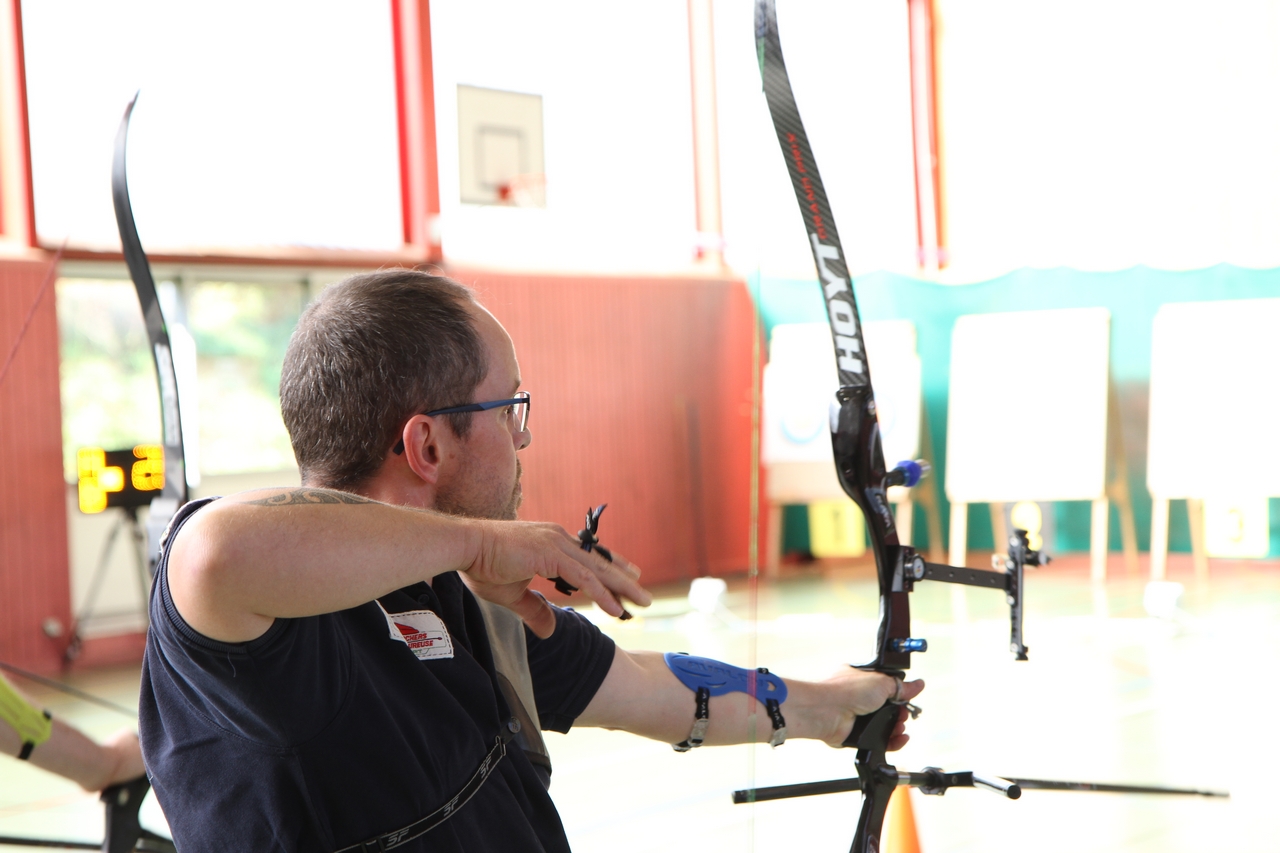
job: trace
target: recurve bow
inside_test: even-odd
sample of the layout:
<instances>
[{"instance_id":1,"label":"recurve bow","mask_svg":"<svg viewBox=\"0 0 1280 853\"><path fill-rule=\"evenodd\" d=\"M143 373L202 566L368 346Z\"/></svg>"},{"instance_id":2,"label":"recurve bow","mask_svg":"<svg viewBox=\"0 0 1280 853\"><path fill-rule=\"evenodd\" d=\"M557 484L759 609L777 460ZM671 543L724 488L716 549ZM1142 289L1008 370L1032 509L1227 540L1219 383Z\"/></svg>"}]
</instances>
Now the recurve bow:
<instances>
[{"instance_id":1,"label":"recurve bow","mask_svg":"<svg viewBox=\"0 0 1280 853\"><path fill-rule=\"evenodd\" d=\"M831 407L830 423L836 472L842 488L863 513L877 569L880 601L880 618L874 659L858 668L902 678L911 664L911 654L927 650L927 641L911 636L909 594L917 581L934 580L1003 590L1010 607L1010 648L1018 661L1028 660L1022 632L1024 566L1041 564L1049 559L1029 547L1025 531L1018 530L1010 537L1007 556L998 559L992 571L930 563L900 541L886 491L893 485L914 486L929 469L921 461L905 461L886 469L873 391L852 282L825 190L794 98L782 54L774 0L757 0L755 27L757 51L765 96L803 217L824 297L836 358L839 387ZM900 704L888 703L878 711L857 718L844 746L855 748L858 778L735 792L735 803L860 789L864 799L851 848L852 853L877 853L889 797L898 786L918 787L926 794L940 794L951 787L982 787L1016 800L1024 788L1044 788L1222 795L1207 791L999 778L927 767L922 772L899 772L886 758L888 743L902 710Z\"/></svg>"}]
</instances>

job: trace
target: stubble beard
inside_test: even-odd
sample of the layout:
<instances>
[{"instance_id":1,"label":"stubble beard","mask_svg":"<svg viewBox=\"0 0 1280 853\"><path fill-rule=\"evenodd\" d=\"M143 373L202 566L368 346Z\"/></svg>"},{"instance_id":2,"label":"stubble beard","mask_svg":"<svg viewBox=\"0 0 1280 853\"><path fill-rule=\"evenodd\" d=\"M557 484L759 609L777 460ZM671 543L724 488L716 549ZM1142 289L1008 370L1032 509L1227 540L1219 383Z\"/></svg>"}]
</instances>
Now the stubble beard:
<instances>
[{"instance_id":1,"label":"stubble beard","mask_svg":"<svg viewBox=\"0 0 1280 853\"><path fill-rule=\"evenodd\" d=\"M441 493L436 496L434 510L456 516L493 520L516 520L523 498L521 485L522 469L521 461L517 458L515 483L504 505L478 506L464 499L459 499L450 492Z\"/></svg>"},{"instance_id":2,"label":"stubble beard","mask_svg":"<svg viewBox=\"0 0 1280 853\"><path fill-rule=\"evenodd\" d=\"M525 472L517 456L516 463L516 484L511 486L511 496L507 501L507 506L503 508L500 520L507 521L515 521L520 513L520 505L525 502L525 494L524 489L520 488L520 478Z\"/></svg>"}]
</instances>

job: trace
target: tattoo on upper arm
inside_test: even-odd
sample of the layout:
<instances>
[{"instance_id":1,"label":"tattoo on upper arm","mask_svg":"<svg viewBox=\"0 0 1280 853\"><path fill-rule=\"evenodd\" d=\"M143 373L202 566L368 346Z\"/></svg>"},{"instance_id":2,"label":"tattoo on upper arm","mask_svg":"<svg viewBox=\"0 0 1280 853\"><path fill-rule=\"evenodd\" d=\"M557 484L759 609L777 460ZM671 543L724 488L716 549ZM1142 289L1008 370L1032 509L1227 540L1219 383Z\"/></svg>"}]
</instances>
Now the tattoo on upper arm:
<instances>
[{"instance_id":1,"label":"tattoo on upper arm","mask_svg":"<svg viewBox=\"0 0 1280 853\"><path fill-rule=\"evenodd\" d=\"M300 488L290 490L264 498L246 501L246 505L269 506L284 506L306 504L366 504L378 502L351 493L328 489Z\"/></svg>"}]
</instances>

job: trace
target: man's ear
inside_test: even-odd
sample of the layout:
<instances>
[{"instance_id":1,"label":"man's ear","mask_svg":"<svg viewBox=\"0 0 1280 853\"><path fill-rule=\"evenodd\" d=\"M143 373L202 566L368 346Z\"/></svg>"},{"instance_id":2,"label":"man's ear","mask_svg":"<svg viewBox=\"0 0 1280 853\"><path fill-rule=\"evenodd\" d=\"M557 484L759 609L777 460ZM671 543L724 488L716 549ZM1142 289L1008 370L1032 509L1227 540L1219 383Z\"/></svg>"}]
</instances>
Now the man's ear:
<instances>
[{"instance_id":1,"label":"man's ear","mask_svg":"<svg viewBox=\"0 0 1280 853\"><path fill-rule=\"evenodd\" d=\"M403 455L408 466L418 477L428 484L436 485L439 479L441 462L444 457L444 448L440 445L451 437L445 434L449 430L444 421L423 415L414 415L404 426L401 437L404 447Z\"/></svg>"}]
</instances>

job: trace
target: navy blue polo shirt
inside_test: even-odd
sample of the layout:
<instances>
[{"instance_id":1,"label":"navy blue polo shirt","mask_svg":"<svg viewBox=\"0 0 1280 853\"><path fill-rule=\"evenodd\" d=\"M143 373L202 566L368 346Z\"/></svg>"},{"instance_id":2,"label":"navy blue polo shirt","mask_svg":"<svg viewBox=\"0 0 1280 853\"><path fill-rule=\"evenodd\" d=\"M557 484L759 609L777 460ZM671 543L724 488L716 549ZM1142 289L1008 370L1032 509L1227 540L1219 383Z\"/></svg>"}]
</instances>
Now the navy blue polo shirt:
<instances>
[{"instance_id":1,"label":"navy blue polo shirt","mask_svg":"<svg viewBox=\"0 0 1280 853\"><path fill-rule=\"evenodd\" d=\"M244 644L227 644L204 637L184 622L168 595L166 550L159 563L150 603L151 623L143 669L139 710L143 752L154 789L182 853L225 853L229 851L326 853L399 829L434 811L461 790L485 757L509 715L495 680L492 656L479 606L456 573L445 574L349 610L299 619L277 619L263 636ZM569 845L554 805L522 751L513 745L475 796L444 823L398 851L566 851ZM594 695L612 663L614 644L573 611L557 610L557 630L545 641L526 633L538 711L544 728L566 732ZM173 523L173 533L208 501L187 503Z\"/></svg>"}]
</instances>

